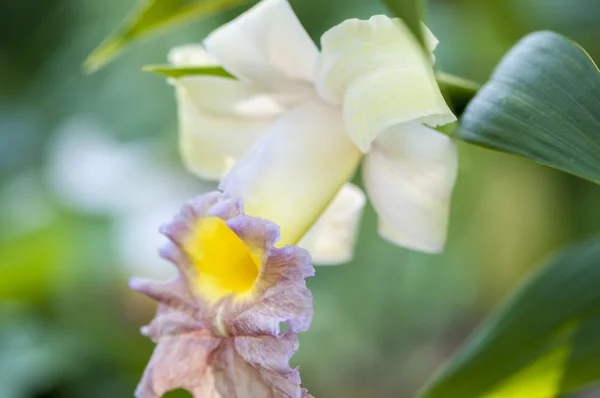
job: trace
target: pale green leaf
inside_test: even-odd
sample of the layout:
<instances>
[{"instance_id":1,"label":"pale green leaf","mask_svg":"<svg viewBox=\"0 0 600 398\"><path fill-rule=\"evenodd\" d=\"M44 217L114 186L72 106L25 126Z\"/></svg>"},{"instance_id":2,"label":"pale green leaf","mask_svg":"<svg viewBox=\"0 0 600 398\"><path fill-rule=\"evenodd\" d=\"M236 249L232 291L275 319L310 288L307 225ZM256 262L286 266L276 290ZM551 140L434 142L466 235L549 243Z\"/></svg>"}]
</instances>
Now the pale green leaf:
<instances>
[{"instance_id":1,"label":"pale green leaf","mask_svg":"<svg viewBox=\"0 0 600 398\"><path fill-rule=\"evenodd\" d=\"M575 391L600 380L600 287L600 237L577 245L559 254L521 286L504 305L494 312L433 380L422 394L423 398L474 397L498 398L502 397L521 398L552 398L562 394Z\"/></svg>"},{"instance_id":2,"label":"pale green leaf","mask_svg":"<svg viewBox=\"0 0 600 398\"><path fill-rule=\"evenodd\" d=\"M119 53L130 43L143 37L156 32L157 30L166 28L194 18L204 17L248 2L251 0L143 0L138 9L123 21L120 27L115 30L105 41L90 54L84 62L84 69L89 72L97 71Z\"/></svg>"},{"instance_id":3,"label":"pale green leaf","mask_svg":"<svg viewBox=\"0 0 600 398\"><path fill-rule=\"evenodd\" d=\"M456 132L456 138L481 146L525 157L536 162L562 170L596 182L600 184L600 71L582 47L559 35L551 32L538 32L525 37L506 55L494 72L489 82L484 85L467 107L461 118L460 128Z\"/></svg>"},{"instance_id":4,"label":"pale green leaf","mask_svg":"<svg viewBox=\"0 0 600 398\"><path fill-rule=\"evenodd\" d=\"M148 65L141 70L145 71L152 72L168 77L175 78L180 78L188 76L206 75L230 78L234 78L235 77L222 68L223 67L215 66L202 67L186 66L160 65Z\"/></svg>"}]
</instances>

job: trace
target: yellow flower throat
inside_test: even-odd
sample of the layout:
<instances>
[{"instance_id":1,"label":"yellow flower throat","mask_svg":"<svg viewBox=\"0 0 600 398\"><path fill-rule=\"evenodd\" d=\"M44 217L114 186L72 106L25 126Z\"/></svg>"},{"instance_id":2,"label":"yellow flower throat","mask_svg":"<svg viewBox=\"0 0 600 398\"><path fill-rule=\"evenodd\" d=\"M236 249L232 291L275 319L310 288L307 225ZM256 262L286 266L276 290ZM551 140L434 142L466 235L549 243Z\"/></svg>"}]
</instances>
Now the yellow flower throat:
<instances>
[{"instance_id":1,"label":"yellow flower throat","mask_svg":"<svg viewBox=\"0 0 600 398\"><path fill-rule=\"evenodd\" d=\"M251 290L258 276L261 265L261 255L251 248L226 225L225 221L217 217L205 217L197 221L193 233L182 243L196 273L194 281L197 292L212 300L217 300L227 295L247 292Z\"/></svg>"}]
</instances>

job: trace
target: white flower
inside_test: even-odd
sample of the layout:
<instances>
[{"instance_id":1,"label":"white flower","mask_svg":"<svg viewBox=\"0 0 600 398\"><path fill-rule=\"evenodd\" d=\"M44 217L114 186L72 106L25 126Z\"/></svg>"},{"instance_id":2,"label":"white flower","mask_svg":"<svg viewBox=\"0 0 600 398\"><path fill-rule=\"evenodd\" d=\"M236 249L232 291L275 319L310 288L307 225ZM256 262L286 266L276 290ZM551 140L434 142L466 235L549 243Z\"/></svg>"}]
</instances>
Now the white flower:
<instances>
[{"instance_id":1,"label":"white flower","mask_svg":"<svg viewBox=\"0 0 600 398\"><path fill-rule=\"evenodd\" d=\"M457 159L455 146L448 137L428 127L456 121L437 87L430 59L403 22L380 15L367 20L347 20L322 35L320 53L303 28L286 0L263 0L252 9L210 34L203 45L190 45L172 50L169 60L176 65L221 66L235 78L195 75L174 80L179 107L181 153L188 167L202 178L222 179L220 187L227 195L244 197L247 214L272 220L281 227L281 244L296 244L304 235L308 236L300 245L308 248L317 262L348 261L355 235L354 231L335 234L309 230L323 214L323 219L314 226L318 229L335 230L327 220L334 219L338 230L357 227L364 200L359 188L342 189L363 159L363 177L368 194L380 218L379 231L383 237L399 245L427 252L442 252L445 240L450 198L456 175ZM431 52L438 41L424 28ZM313 237L326 234L332 244L325 249L322 241ZM331 205L345 208L325 211ZM332 201L337 194L347 197ZM321 249L314 247L315 242L321 242Z\"/></svg>"}]
</instances>

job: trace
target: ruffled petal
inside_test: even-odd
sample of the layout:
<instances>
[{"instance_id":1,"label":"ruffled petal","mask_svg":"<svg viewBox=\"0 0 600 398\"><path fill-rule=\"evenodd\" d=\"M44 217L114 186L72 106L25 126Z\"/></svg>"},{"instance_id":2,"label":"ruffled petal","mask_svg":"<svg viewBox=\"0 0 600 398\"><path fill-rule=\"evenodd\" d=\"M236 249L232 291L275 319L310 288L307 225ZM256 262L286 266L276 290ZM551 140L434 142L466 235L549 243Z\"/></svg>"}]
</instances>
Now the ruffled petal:
<instances>
[{"instance_id":1,"label":"ruffled petal","mask_svg":"<svg viewBox=\"0 0 600 398\"><path fill-rule=\"evenodd\" d=\"M281 227L280 245L297 243L319 217L340 188L349 178L357 167L361 154L347 137L344 130L341 116L336 109L318 101L307 101L284 114L222 180L220 187L227 195L243 197L245 201L244 208L246 214L271 220Z\"/></svg>"},{"instance_id":2,"label":"ruffled petal","mask_svg":"<svg viewBox=\"0 0 600 398\"><path fill-rule=\"evenodd\" d=\"M366 21L354 19L347 20L326 32L321 38L322 50L316 78L317 90L324 99L343 106L344 120L350 137L363 152L367 152L378 135L394 125L411 121L416 121L433 126L450 123L456 120L443 98L436 81L430 60L402 20L393 19L380 15Z\"/></svg>"},{"instance_id":3,"label":"ruffled petal","mask_svg":"<svg viewBox=\"0 0 600 398\"><path fill-rule=\"evenodd\" d=\"M222 398L232 397L241 398L278 398L282 396L274 394L274 389L251 364L247 363L234 347L234 343L228 340L223 346L215 360L213 367L215 378L215 383Z\"/></svg>"},{"instance_id":4,"label":"ruffled petal","mask_svg":"<svg viewBox=\"0 0 600 398\"><path fill-rule=\"evenodd\" d=\"M158 343L135 393L136 398L157 398L162 396L167 392L178 388L182 388L192 392L195 398L206 397L216 398L220 397L216 387L210 366L210 356L219 346L222 340L195 333L163 337Z\"/></svg>"},{"instance_id":5,"label":"ruffled petal","mask_svg":"<svg viewBox=\"0 0 600 398\"><path fill-rule=\"evenodd\" d=\"M352 184L346 183L317 222L302 239L298 245L304 248L310 253L314 263L322 265L334 265L348 262L352 259L362 211L366 202L365 196L361 189Z\"/></svg>"},{"instance_id":6,"label":"ruffled petal","mask_svg":"<svg viewBox=\"0 0 600 398\"><path fill-rule=\"evenodd\" d=\"M398 245L426 252L439 252L443 250L445 241L451 195L457 172L457 158L456 147L446 135L416 123L407 123L394 127L381 134L366 157L363 168L363 174L366 188L372 203L381 219L379 232L385 238Z\"/></svg>"},{"instance_id":7,"label":"ruffled petal","mask_svg":"<svg viewBox=\"0 0 600 398\"><path fill-rule=\"evenodd\" d=\"M298 398L303 398L304 392L300 387L300 375L298 369L291 368L289 364L290 359L298 348L299 344L296 334L288 331L283 335L279 337L267 336L248 336L238 337L234 339L234 346L236 350L243 359L258 371L261 376L273 390L275 397Z\"/></svg>"},{"instance_id":8,"label":"ruffled petal","mask_svg":"<svg viewBox=\"0 0 600 398\"><path fill-rule=\"evenodd\" d=\"M310 262L310 256L305 250L294 246L287 246L280 249L273 249L262 268L257 284L256 289L263 292L257 301L243 311L237 313L231 323L231 333L238 336L251 335L265 335L280 336L280 323L287 323L292 332L301 332L308 329L312 320L313 313L312 304L312 295L305 283L305 278L314 275L314 270Z\"/></svg>"},{"instance_id":9,"label":"ruffled petal","mask_svg":"<svg viewBox=\"0 0 600 398\"><path fill-rule=\"evenodd\" d=\"M138 278L131 278L129 282L129 288L139 292L154 300L155 300L169 307L179 309L185 312L192 312L198 310L198 305L194 301L190 292L182 277L179 274L177 277L165 282L159 282Z\"/></svg>"},{"instance_id":10,"label":"ruffled petal","mask_svg":"<svg viewBox=\"0 0 600 398\"><path fill-rule=\"evenodd\" d=\"M309 82L313 80L314 70L318 56L318 50L297 18L287 0L263 0L242 15L211 33L204 43L209 52L216 57L229 72L243 80L251 81L263 87L273 88L279 91L283 86L296 86L295 82Z\"/></svg>"}]
</instances>

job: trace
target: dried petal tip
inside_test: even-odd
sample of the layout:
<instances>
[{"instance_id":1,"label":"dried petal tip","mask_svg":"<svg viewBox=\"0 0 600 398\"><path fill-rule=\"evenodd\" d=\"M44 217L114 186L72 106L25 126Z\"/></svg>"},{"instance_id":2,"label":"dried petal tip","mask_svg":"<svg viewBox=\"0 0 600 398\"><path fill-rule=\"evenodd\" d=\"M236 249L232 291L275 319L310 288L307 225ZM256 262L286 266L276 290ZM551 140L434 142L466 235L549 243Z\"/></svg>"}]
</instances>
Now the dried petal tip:
<instances>
[{"instance_id":1,"label":"dried petal tip","mask_svg":"<svg viewBox=\"0 0 600 398\"><path fill-rule=\"evenodd\" d=\"M211 193L195 199L185 206L172 222L161 229L171 240L160 254L178 267L179 275L168 282L155 282L134 278L129 283L131 288L161 303L157 314L151 323L141 330L158 344L136 392L137 398L154 398L176 388L187 389L196 397L308 398L306 390L301 388L299 370L289 367L289 360L298 347L297 332L308 330L312 317L312 296L305 283L305 278L314 274L308 252L292 245L277 249L274 245L279 238L279 228L270 221L243 215L242 199L229 197L220 193ZM285 333L280 333L279 325L283 322L289 325Z\"/></svg>"}]
</instances>

